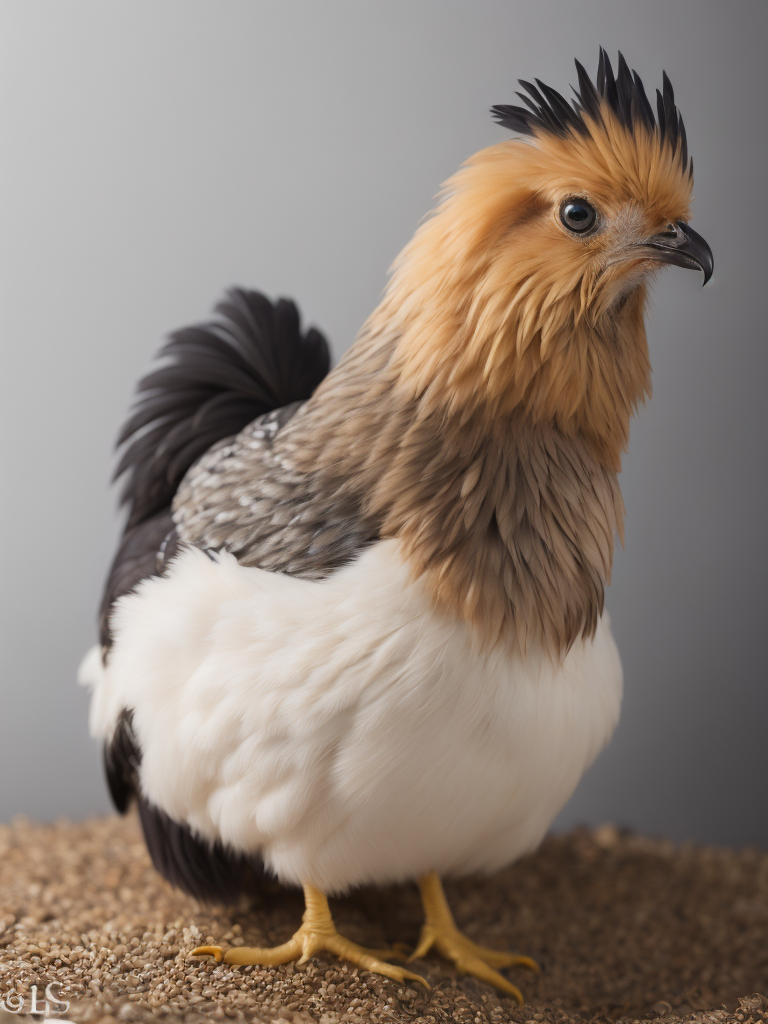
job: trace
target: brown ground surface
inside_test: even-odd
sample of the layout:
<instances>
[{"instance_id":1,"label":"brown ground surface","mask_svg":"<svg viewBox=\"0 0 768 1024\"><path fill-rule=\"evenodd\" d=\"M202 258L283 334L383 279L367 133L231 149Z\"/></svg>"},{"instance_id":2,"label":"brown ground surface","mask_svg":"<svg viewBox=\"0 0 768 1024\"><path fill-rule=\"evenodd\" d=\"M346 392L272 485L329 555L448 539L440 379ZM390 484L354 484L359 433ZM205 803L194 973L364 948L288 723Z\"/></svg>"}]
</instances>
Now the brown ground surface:
<instances>
[{"instance_id":1,"label":"brown ground surface","mask_svg":"<svg viewBox=\"0 0 768 1024\"><path fill-rule=\"evenodd\" d=\"M768 1021L768 999L749 993L768 992L768 853L675 846L618 832L610 826L548 839L538 852L492 879L466 880L446 886L458 923L476 941L533 955L545 968L539 977L519 969L508 973L528 999L523 1009L471 978L458 978L446 964L432 954L415 966L433 985L431 993L350 968L331 957L278 968L233 967L189 959L184 955L199 943L265 945L287 940L299 923L303 905L297 892L272 893L236 908L203 907L167 886L151 869L135 820L112 818L39 826L22 820L0 827L0 994L23 993L57 979L72 1005L67 1017L77 1022L147 1021L165 1017L197 1024L212 1019L332 1024L378 1021L420 1024L553 1021L588 1019L685 1019L694 1023ZM332 904L340 932L365 945L417 940L421 909L413 886L381 891L364 891Z\"/></svg>"}]
</instances>

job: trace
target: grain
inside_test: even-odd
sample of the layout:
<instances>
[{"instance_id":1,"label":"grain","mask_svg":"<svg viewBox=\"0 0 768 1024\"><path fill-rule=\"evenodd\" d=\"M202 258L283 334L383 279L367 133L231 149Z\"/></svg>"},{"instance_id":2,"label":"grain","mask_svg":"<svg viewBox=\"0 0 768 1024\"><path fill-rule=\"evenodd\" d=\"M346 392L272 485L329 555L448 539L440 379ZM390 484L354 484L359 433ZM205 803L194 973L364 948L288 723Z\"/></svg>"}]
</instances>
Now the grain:
<instances>
[{"instance_id":1,"label":"grain","mask_svg":"<svg viewBox=\"0 0 768 1024\"><path fill-rule=\"evenodd\" d=\"M621 833L611 826L549 838L538 852L491 879L467 879L446 885L457 921L475 941L532 955L546 968L538 977L519 969L507 972L529 1000L523 1009L475 979L459 976L435 955L416 964L433 986L431 993L358 970L330 956L276 968L236 967L186 956L199 943L263 945L287 940L301 920L301 894L274 886L235 907L206 907L172 889L151 868L136 821L130 816L40 825L21 819L0 827L0 997L29 993L57 980L71 1020L100 1024L182 1020L189 1024L231 1020L285 1024L445 1024L503 1024L507 1022L648 1019L695 1024L744 1024L768 1022L768 998L753 993L768 991L768 855L753 849L736 851L673 844ZM421 914L414 886L363 891L332 903L339 930L362 944L416 943ZM0 1024L26 1017L0 1013Z\"/></svg>"}]
</instances>

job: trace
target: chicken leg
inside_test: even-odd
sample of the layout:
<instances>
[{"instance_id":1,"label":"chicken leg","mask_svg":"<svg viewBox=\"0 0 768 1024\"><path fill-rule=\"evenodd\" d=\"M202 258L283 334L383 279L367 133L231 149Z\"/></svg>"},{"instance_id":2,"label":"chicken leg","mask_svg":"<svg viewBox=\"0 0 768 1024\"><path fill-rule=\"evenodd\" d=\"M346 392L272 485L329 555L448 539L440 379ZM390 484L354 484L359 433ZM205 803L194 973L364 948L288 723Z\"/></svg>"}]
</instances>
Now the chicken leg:
<instances>
[{"instance_id":1,"label":"chicken leg","mask_svg":"<svg viewBox=\"0 0 768 1024\"><path fill-rule=\"evenodd\" d=\"M384 957L393 955L394 951L366 949L339 934L336 930L326 896L310 884L304 884L305 908L301 925L291 939L281 945L269 948L251 947L232 947L225 951L219 946L200 946L191 951L191 956L212 955L218 961L236 965L256 964L263 965L277 965L293 960L303 963L312 956L324 950L369 971L384 975L397 981L413 980L430 987L424 978L406 969L386 962Z\"/></svg>"},{"instance_id":2,"label":"chicken leg","mask_svg":"<svg viewBox=\"0 0 768 1024\"><path fill-rule=\"evenodd\" d=\"M409 962L422 957L434 946L447 959L452 961L460 972L470 974L513 996L521 1005L524 1001L520 990L500 974L496 968L515 966L523 966L535 971L540 969L534 960L529 957L496 951L474 943L460 932L455 923L439 877L434 871L420 878L419 883L425 918L417 948L409 958Z\"/></svg>"}]
</instances>

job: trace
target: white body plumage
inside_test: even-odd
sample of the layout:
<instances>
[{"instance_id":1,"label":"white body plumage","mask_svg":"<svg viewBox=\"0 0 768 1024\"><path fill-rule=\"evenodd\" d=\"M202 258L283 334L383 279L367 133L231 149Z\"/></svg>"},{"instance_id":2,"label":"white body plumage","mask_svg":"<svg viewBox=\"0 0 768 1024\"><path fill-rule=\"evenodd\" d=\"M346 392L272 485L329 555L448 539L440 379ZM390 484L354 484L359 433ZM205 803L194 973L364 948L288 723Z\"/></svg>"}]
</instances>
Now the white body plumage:
<instances>
[{"instance_id":1,"label":"white body plumage","mask_svg":"<svg viewBox=\"0 0 768 1024\"><path fill-rule=\"evenodd\" d=\"M540 650L526 653L501 645L479 650L466 624L434 612L421 583L412 581L395 540L374 543L352 563L319 583L241 566L227 553L213 560L199 550L184 550L165 577L144 580L134 593L120 599L113 614L115 644L105 670L95 652L82 665L81 680L94 688L90 720L92 735L109 740L121 709L129 707L142 756L140 785L147 799L200 835L243 851L258 853L283 882L310 882L329 894L360 884L403 881L433 870L445 876L498 869L535 847L617 725L622 689L621 663L604 614L593 640L578 640L561 661Z\"/></svg>"}]
</instances>

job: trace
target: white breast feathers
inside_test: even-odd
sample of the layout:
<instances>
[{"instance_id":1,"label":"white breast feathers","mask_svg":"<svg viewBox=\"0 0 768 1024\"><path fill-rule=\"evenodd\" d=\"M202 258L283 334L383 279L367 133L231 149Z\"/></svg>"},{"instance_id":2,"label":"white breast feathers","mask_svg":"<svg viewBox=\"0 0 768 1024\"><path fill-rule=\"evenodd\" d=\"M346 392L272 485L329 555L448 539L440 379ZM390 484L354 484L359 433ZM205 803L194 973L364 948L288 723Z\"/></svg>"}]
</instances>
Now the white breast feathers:
<instances>
[{"instance_id":1,"label":"white breast feathers","mask_svg":"<svg viewBox=\"0 0 768 1024\"><path fill-rule=\"evenodd\" d=\"M420 583L412 581L395 540L368 547L354 562L320 583L240 566L230 554L211 558L197 549L182 552L165 578L149 579L117 603L114 619L115 644L107 668L98 672L92 659L82 673L93 686L91 733L107 740L122 709L132 709L134 729L142 754L140 784L148 799L201 835L260 855L283 881L309 881L326 892L338 892L356 884L397 882L434 870L446 875L499 868L536 846L584 772L611 735L618 717L622 689L620 659L605 615L593 640L577 642L560 662L540 650L522 653L501 644L479 651L465 624L433 611Z\"/></svg>"}]
</instances>

